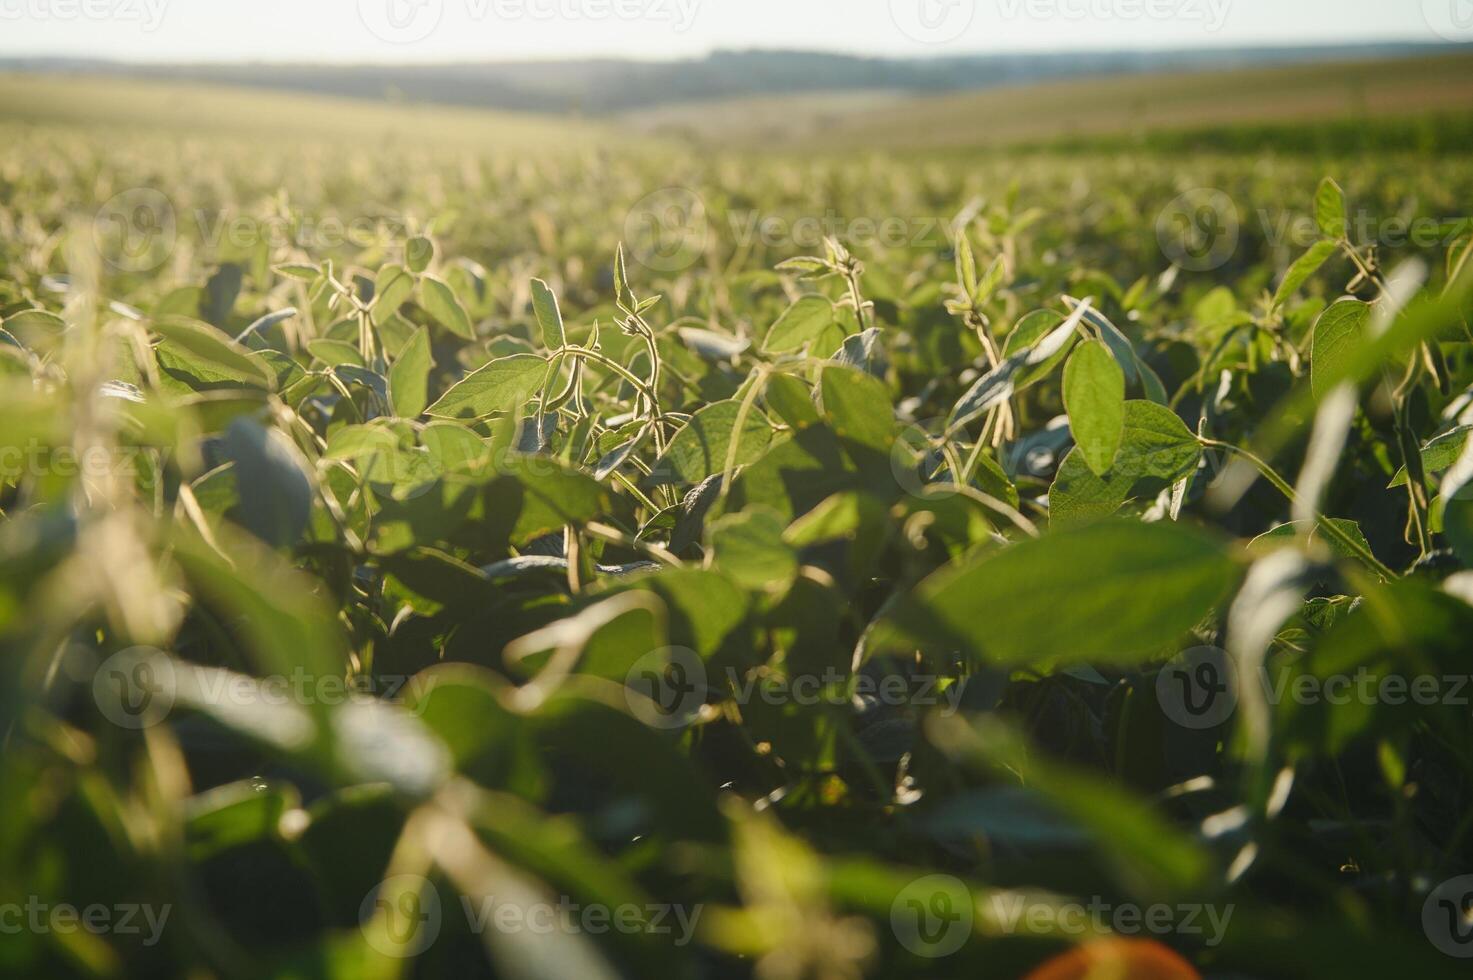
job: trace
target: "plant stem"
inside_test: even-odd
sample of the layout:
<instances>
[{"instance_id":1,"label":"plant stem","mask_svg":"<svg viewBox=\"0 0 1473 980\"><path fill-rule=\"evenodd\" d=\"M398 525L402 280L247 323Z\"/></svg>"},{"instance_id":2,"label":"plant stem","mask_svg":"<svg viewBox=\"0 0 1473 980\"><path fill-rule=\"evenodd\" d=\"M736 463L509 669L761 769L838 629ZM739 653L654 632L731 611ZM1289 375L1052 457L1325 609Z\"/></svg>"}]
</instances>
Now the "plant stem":
<instances>
[{"instance_id":1,"label":"plant stem","mask_svg":"<svg viewBox=\"0 0 1473 980\"><path fill-rule=\"evenodd\" d=\"M1364 546L1322 514L1316 514L1316 522L1319 528L1366 564L1379 575L1388 580L1395 580L1398 576L1380 561ZM1292 486L1265 461L1254 454L1233 444L1198 436L1198 440L1204 447L1219 449L1240 456L1254 466L1292 504L1297 502L1298 497Z\"/></svg>"}]
</instances>

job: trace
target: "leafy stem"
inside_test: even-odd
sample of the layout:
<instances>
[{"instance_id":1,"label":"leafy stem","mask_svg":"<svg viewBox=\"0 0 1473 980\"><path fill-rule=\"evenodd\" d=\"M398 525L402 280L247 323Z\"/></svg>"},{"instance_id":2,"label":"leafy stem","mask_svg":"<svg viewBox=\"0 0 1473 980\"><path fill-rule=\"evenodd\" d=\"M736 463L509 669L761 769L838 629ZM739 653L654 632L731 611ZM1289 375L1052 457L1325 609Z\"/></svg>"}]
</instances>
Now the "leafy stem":
<instances>
[{"instance_id":1,"label":"leafy stem","mask_svg":"<svg viewBox=\"0 0 1473 980\"><path fill-rule=\"evenodd\" d=\"M1298 502L1298 496L1293 487L1264 460L1253 453L1234 444L1204 437L1198 437L1199 443L1207 448L1217 449L1239 456L1248 462L1292 504ZM1370 550L1324 515L1316 513L1316 524L1323 532L1366 564L1379 575L1388 580L1394 580L1399 576L1378 560Z\"/></svg>"}]
</instances>

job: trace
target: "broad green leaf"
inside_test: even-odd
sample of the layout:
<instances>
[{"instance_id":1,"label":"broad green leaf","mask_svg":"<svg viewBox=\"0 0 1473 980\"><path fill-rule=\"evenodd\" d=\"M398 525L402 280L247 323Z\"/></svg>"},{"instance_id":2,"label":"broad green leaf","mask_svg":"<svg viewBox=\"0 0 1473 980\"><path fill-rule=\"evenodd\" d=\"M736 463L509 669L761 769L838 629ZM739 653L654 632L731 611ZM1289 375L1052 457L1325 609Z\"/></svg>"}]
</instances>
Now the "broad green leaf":
<instances>
[{"instance_id":1,"label":"broad green leaf","mask_svg":"<svg viewBox=\"0 0 1473 980\"><path fill-rule=\"evenodd\" d=\"M944 569L921 583L896 618L902 636L942 647L959 646L976 662L1045 667L1084 662L1132 663L1160 654L1220 604L1239 578L1239 569L1224 541L1203 531L1173 523L1109 522L1026 540L960 566Z\"/></svg>"},{"instance_id":2,"label":"broad green leaf","mask_svg":"<svg viewBox=\"0 0 1473 980\"><path fill-rule=\"evenodd\" d=\"M686 426L677 433L655 465L646 482L651 485L697 483L722 471L726 464L742 403L732 400L709 405L697 412ZM772 438L772 425L755 405L747 411L733 462L735 466L744 466L757 460L767 448Z\"/></svg>"},{"instance_id":3,"label":"broad green leaf","mask_svg":"<svg viewBox=\"0 0 1473 980\"><path fill-rule=\"evenodd\" d=\"M1326 177L1319 186L1315 198L1315 217L1317 225L1326 236L1337 241L1346 237L1348 222L1347 206L1343 190L1333 179Z\"/></svg>"},{"instance_id":4,"label":"broad green leaf","mask_svg":"<svg viewBox=\"0 0 1473 980\"><path fill-rule=\"evenodd\" d=\"M889 391L885 383L865 372L850 368L825 366L821 381L824 417L840 437L874 449L887 450L893 440L896 425Z\"/></svg>"},{"instance_id":5,"label":"broad green leaf","mask_svg":"<svg viewBox=\"0 0 1473 980\"><path fill-rule=\"evenodd\" d=\"M1292 546L1306 525L1299 522L1289 522L1277 526L1253 539L1249 544L1249 548L1255 550L1267 550L1287 544ZM1337 539L1324 533L1324 529L1317 524L1311 529L1309 537L1313 540L1323 542L1335 554L1342 558L1359 559L1359 555L1349 549ZM1364 547L1368 553L1372 550L1359 524L1353 520L1341 519L1328 519L1330 523Z\"/></svg>"},{"instance_id":6,"label":"broad green leaf","mask_svg":"<svg viewBox=\"0 0 1473 980\"><path fill-rule=\"evenodd\" d=\"M1334 255L1338 248L1337 242L1322 240L1313 244L1287 271L1272 301L1274 307L1282 306Z\"/></svg>"},{"instance_id":7,"label":"broad green leaf","mask_svg":"<svg viewBox=\"0 0 1473 980\"><path fill-rule=\"evenodd\" d=\"M763 393L769 407L784 423L793 428L803 428L819 422L819 414L814 404L812 391L804 381L791 375L783 374L774 374L769 376Z\"/></svg>"},{"instance_id":8,"label":"broad green leaf","mask_svg":"<svg viewBox=\"0 0 1473 980\"><path fill-rule=\"evenodd\" d=\"M381 269L375 280L374 302L372 308L372 316L376 322L381 322L397 312L413 293L415 286L415 277L401 266L389 265Z\"/></svg>"},{"instance_id":9,"label":"broad green leaf","mask_svg":"<svg viewBox=\"0 0 1473 980\"><path fill-rule=\"evenodd\" d=\"M1473 426L1461 426L1455 429L1437 436L1423 445L1421 451L1424 472L1429 475L1441 473L1451 468L1459 459L1467 444L1469 433L1473 431ZM1407 485L1409 476L1404 466L1399 468L1388 488L1395 488Z\"/></svg>"},{"instance_id":10,"label":"broad green leaf","mask_svg":"<svg viewBox=\"0 0 1473 980\"><path fill-rule=\"evenodd\" d=\"M1098 476L1111 469L1124 437L1125 429L1125 375L1109 349L1099 342L1090 342L1077 347L1067 363L1064 376L1063 397L1075 440L1089 468Z\"/></svg>"},{"instance_id":11,"label":"broad green leaf","mask_svg":"<svg viewBox=\"0 0 1473 980\"><path fill-rule=\"evenodd\" d=\"M406 419L416 418L424 411L428 401L428 377L432 362L430 339L428 330L420 328L400 353L389 374L391 404L396 415Z\"/></svg>"},{"instance_id":12,"label":"broad green leaf","mask_svg":"<svg viewBox=\"0 0 1473 980\"><path fill-rule=\"evenodd\" d=\"M441 473L466 472L476 469L490 460L492 453L487 442L471 430L453 422L435 421L426 426L419 434L420 442L428 451L432 465Z\"/></svg>"},{"instance_id":13,"label":"broad green leaf","mask_svg":"<svg viewBox=\"0 0 1473 980\"><path fill-rule=\"evenodd\" d=\"M407 268L410 272L417 275L425 272L434 256L434 245L429 239L423 236L415 236L407 243L405 251Z\"/></svg>"},{"instance_id":14,"label":"broad green leaf","mask_svg":"<svg viewBox=\"0 0 1473 980\"><path fill-rule=\"evenodd\" d=\"M399 446L398 437L390 430L378 425L348 425L333 431L329 438L322 458L332 460L351 460L384 452L394 452Z\"/></svg>"},{"instance_id":15,"label":"broad green leaf","mask_svg":"<svg viewBox=\"0 0 1473 980\"><path fill-rule=\"evenodd\" d=\"M781 353L796 350L816 339L835 322L835 312L832 302L823 295L804 295L785 311L771 327L764 342L764 349L771 353Z\"/></svg>"},{"instance_id":16,"label":"broad green leaf","mask_svg":"<svg viewBox=\"0 0 1473 980\"><path fill-rule=\"evenodd\" d=\"M265 428L250 418L240 417L232 422L226 432L223 451L235 464L234 470L240 498L237 510L245 527L271 545L282 545L295 542L306 528L312 508L315 490L309 467L298 449L278 430Z\"/></svg>"},{"instance_id":17,"label":"broad green leaf","mask_svg":"<svg viewBox=\"0 0 1473 980\"><path fill-rule=\"evenodd\" d=\"M769 509L759 507L721 518L709 530L715 567L746 588L756 591L782 592L791 585L798 572L798 559L790 546L783 540L784 523L780 515Z\"/></svg>"},{"instance_id":18,"label":"broad green leaf","mask_svg":"<svg viewBox=\"0 0 1473 980\"><path fill-rule=\"evenodd\" d=\"M435 321L455 335L468 340L474 340L476 335L469 316L449 285L433 276L423 276L420 285L420 304Z\"/></svg>"},{"instance_id":19,"label":"broad green leaf","mask_svg":"<svg viewBox=\"0 0 1473 980\"><path fill-rule=\"evenodd\" d=\"M1089 309L1086 303L1078 306L1073 313L1058 326L1051 329L1031 345L1007 356L998 366L978 380L955 404L948 421L948 428L953 430L980 416L1010 398L1024 381L1033 379L1033 372L1042 368L1051 369L1066 352L1076 338L1079 325Z\"/></svg>"},{"instance_id":20,"label":"broad green leaf","mask_svg":"<svg viewBox=\"0 0 1473 980\"><path fill-rule=\"evenodd\" d=\"M517 354L491 361L456 384L426 411L431 416L449 419L481 419L496 413L510 412L520 407L545 381L548 364L542 357L530 354Z\"/></svg>"},{"instance_id":21,"label":"broad green leaf","mask_svg":"<svg viewBox=\"0 0 1473 980\"><path fill-rule=\"evenodd\" d=\"M1324 311L1315 325L1311 353L1311 386L1316 399L1321 400L1346 376L1348 359L1366 342L1371 309L1368 304L1352 299L1345 299L1337 302Z\"/></svg>"},{"instance_id":22,"label":"broad green leaf","mask_svg":"<svg viewBox=\"0 0 1473 980\"><path fill-rule=\"evenodd\" d=\"M307 343L307 350L315 358L330 367L349 365L364 369L365 364L360 350L354 345L341 340L325 339L316 339Z\"/></svg>"},{"instance_id":23,"label":"broad green leaf","mask_svg":"<svg viewBox=\"0 0 1473 980\"><path fill-rule=\"evenodd\" d=\"M66 328L66 323L61 317L48 311L33 309L12 314L0 320L0 324L8 331L25 342L33 344L40 338L59 336Z\"/></svg>"},{"instance_id":24,"label":"broad green leaf","mask_svg":"<svg viewBox=\"0 0 1473 980\"><path fill-rule=\"evenodd\" d=\"M158 350L161 365L167 369L180 369L199 380L212 383L231 382L269 389L271 377L263 363L251 356L249 351L209 324L187 318L170 316L154 321L151 328L163 338Z\"/></svg>"},{"instance_id":25,"label":"broad green leaf","mask_svg":"<svg viewBox=\"0 0 1473 980\"><path fill-rule=\"evenodd\" d=\"M1049 494L1051 522L1057 527L1086 523L1112 514L1137 492L1137 486L1145 481L1150 493L1190 476L1198 466L1202 451L1200 444L1175 413L1153 402L1141 400L1126 401L1124 438L1111 470L1100 477L1091 471L1078 448L1071 451L1060 466Z\"/></svg>"},{"instance_id":26,"label":"broad green leaf","mask_svg":"<svg viewBox=\"0 0 1473 980\"><path fill-rule=\"evenodd\" d=\"M556 351L565 346L565 330L557 298L551 289L543 280L534 278L531 284L535 314L541 328L544 344L549 351Z\"/></svg>"}]
</instances>

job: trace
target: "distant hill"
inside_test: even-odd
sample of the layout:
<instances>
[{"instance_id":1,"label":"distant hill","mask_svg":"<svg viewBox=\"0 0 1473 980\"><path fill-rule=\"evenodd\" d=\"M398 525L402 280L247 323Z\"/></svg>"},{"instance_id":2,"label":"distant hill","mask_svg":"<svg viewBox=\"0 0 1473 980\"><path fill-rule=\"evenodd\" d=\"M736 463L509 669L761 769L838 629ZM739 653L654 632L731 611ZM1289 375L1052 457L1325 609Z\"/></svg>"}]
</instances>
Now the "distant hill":
<instances>
[{"instance_id":1,"label":"distant hill","mask_svg":"<svg viewBox=\"0 0 1473 980\"><path fill-rule=\"evenodd\" d=\"M446 64L421 66L277 64L267 63L148 65L79 59L0 59L0 71L63 73L206 82L362 99L596 116L720 99L820 93L869 92L935 94L1024 85L1084 77L1193 72L1401 57L1461 50L1455 45L1378 44L1355 45L956 56L925 58L875 58L813 52L753 50L718 51L699 59L647 62L610 59Z\"/></svg>"},{"instance_id":2,"label":"distant hill","mask_svg":"<svg viewBox=\"0 0 1473 980\"><path fill-rule=\"evenodd\" d=\"M1264 146L1346 150L1361 146L1417 151L1473 149L1473 49L1424 57L1305 63L1220 70L1052 80L1033 85L936 94L856 93L770 97L665 106L626 114L621 122L651 135L681 137L701 143L847 151L868 148L925 150L1081 144L1112 140L1126 144L1249 150Z\"/></svg>"}]
</instances>

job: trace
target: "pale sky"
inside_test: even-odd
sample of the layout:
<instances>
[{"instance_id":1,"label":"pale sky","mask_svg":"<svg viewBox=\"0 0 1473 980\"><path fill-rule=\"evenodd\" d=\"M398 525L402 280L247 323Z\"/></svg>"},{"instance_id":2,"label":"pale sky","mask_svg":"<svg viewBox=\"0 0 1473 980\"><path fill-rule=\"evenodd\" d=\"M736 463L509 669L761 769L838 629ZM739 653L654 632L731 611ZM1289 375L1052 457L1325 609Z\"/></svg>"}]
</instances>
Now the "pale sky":
<instances>
[{"instance_id":1,"label":"pale sky","mask_svg":"<svg viewBox=\"0 0 1473 980\"><path fill-rule=\"evenodd\" d=\"M698 55L719 47L807 48L870 54L913 55L981 52L1218 46L1392 40L1473 40L1473 0L0 0L0 57L64 55L147 61L381 61L414 62L603 56L665 58Z\"/></svg>"}]
</instances>

